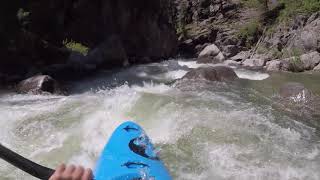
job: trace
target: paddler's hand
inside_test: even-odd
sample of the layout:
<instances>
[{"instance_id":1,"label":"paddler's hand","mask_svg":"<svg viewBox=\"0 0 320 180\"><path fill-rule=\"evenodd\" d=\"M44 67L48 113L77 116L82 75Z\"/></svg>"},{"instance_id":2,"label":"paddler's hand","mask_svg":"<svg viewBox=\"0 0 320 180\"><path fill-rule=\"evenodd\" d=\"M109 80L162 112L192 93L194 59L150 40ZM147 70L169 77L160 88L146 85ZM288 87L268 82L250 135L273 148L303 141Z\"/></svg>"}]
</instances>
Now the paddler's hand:
<instances>
[{"instance_id":1,"label":"paddler's hand","mask_svg":"<svg viewBox=\"0 0 320 180\"><path fill-rule=\"evenodd\" d=\"M52 176L51 176L49 180L92 180L92 173L91 169L85 169L81 166L77 166L71 165L67 166L63 164L59 166L58 167Z\"/></svg>"}]
</instances>

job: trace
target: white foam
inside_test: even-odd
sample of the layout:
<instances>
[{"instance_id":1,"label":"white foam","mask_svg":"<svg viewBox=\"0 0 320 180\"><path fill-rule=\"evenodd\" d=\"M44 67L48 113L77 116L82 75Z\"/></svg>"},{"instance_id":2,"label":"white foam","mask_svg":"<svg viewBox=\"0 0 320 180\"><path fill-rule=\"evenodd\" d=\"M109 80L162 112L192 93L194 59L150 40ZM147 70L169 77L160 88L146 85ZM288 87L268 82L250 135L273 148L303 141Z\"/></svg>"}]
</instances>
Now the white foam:
<instances>
[{"instance_id":1,"label":"white foam","mask_svg":"<svg viewBox=\"0 0 320 180\"><path fill-rule=\"evenodd\" d=\"M253 80L262 80L266 79L270 77L270 75L266 73L259 72L247 70L237 69L235 69L235 72L239 78Z\"/></svg>"},{"instance_id":2,"label":"white foam","mask_svg":"<svg viewBox=\"0 0 320 180\"><path fill-rule=\"evenodd\" d=\"M195 61L178 61L178 64L181 66L187 66L189 68L193 68L191 69L197 68L203 66L205 66L205 64L197 64L197 62Z\"/></svg>"}]
</instances>

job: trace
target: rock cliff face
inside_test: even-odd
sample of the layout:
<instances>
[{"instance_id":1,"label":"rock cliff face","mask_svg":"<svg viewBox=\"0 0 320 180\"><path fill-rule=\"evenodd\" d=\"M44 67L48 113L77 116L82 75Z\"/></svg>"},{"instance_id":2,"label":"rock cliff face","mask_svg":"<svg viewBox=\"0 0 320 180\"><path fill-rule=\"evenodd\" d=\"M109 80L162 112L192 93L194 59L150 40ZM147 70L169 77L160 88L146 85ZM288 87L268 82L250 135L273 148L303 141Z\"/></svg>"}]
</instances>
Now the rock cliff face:
<instances>
[{"instance_id":1,"label":"rock cliff face","mask_svg":"<svg viewBox=\"0 0 320 180\"><path fill-rule=\"evenodd\" d=\"M11 2L9 11L3 17L10 16L10 23L6 22L0 22L0 35L1 39L9 34L9 30L4 28L9 24L13 24L11 30L14 30L6 40L1 49L0 74L6 74L10 73L24 77L32 70L38 71L34 73L41 73L43 67L47 67L53 64L67 64L71 51L64 47L63 41L73 41L82 44L90 49L96 51L90 55L94 57L98 54L103 54L95 68L108 68L130 63L142 63L157 60L175 55L177 44L177 39L171 18L171 0L139 0L135 1L125 0L73 0L69 1L61 0L37 1L20 2L15 0ZM0 9L8 9L5 6ZM115 47L119 50L114 51Z\"/></svg>"},{"instance_id":2,"label":"rock cliff face","mask_svg":"<svg viewBox=\"0 0 320 180\"><path fill-rule=\"evenodd\" d=\"M241 43L235 35L236 29L235 31L236 26L231 26L239 21L239 2L234 2L231 0L176 0L175 2L176 10L176 14L175 19L177 32L179 36L179 52L184 55L189 56L195 56L200 53L201 50L209 44L214 43L220 48L229 46L230 48Z\"/></svg>"},{"instance_id":3,"label":"rock cliff face","mask_svg":"<svg viewBox=\"0 0 320 180\"><path fill-rule=\"evenodd\" d=\"M237 61L240 65L256 69L260 69L264 68L271 71L286 71L299 72L311 70L316 70L320 60L319 56L320 50L320 8L315 1L310 1L298 0L294 6L287 1L270 1L222 0L175 0L176 10L175 20L179 43L179 53L184 56L197 57L204 51L213 44L221 51L221 55L216 57L206 58L201 57L197 62L204 63L220 63L226 60L230 62ZM299 5L303 6L310 2L309 7L299 7ZM300 10L293 10L293 8L300 8ZM312 5L312 9L308 8Z\"/></svg>"},{"instance_id":4,"label":"rock cliff face","mask_svg":"<svg viewBox=\"0 0 320 180\"><path fill-rule=\"evenodd\" d=\"M138 0L136 1L122 0L113 1L109 0L78 0L74 1L54 0L44 2L38 1L30 4L31 17L31 23L30 27L31 31L36 32L43 37L47 36L51 40L56 43L60 43L67 38L80 42L92 48L112 37L116 37L123 47L128 57L134 57L139 58L143 57L158 58L168 57L173 55L175 51L175 32L170 23L169 14L170 1L166 0Z\"/></svg>"}]
</instances>

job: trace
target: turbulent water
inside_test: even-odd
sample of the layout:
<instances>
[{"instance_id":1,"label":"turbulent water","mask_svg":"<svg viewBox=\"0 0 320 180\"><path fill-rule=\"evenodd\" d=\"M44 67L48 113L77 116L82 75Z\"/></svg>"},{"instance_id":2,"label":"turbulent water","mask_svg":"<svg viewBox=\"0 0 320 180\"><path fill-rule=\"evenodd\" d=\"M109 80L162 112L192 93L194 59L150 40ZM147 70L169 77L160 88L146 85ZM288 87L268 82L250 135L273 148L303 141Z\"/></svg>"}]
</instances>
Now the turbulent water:
<instances>
[{"instance_id":1,"label":"turbulent water","mask_svg":"<svg viewBox=\"0 0 320 180\"><path fill-rule=\"evenodd\" d=\"M50 96L20 95L8 92L1 95L0 100L0 142L25 156L42 164L53 168L62 162L78 164L94 168L94 163L113 130L122 122L129 120L137 121L144 128L155 144L163 160L174 178L180 180L244 179L271 180L316 180L320 179L320 137L316 125L311 125L294 116L283 112L273 106L273 99L280 85L287 81L301 81L318 94L320 88L314 75L275 74L271 75L239 69L235 71L242 79L240 83L230 84L194 81L174 82L173 80L180 78L191 68L199 66L194 62L172 61L135 66L130 68L103 72L91 78L70 85L72 96ZM33 179L0 159L0 179Z\"/></svg>"}]
</instances>

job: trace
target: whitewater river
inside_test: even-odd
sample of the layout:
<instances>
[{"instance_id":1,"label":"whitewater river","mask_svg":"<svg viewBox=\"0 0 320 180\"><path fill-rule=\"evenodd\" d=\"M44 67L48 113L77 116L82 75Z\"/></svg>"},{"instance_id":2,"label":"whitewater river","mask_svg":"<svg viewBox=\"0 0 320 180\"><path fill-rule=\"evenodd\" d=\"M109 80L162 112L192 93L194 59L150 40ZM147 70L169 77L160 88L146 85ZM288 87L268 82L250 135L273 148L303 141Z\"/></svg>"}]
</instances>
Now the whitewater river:
<instances>
[{"instance_id":1,"label":"whitewater river","mask_svg":"<svg viewBox=\"0 0 320 180\"><path fill-rule=\"evenodd\" d=\"M310 124L300 117L292 116L276 108L273 104L279 88L284 82L293 81L302 82L315 93L320 94L319 75L303 74L269 74L237 69L236 74L242 78L238 83L231 84L217 83L208 83L197 81L187 81L176 83L172 81L181 78L190 69L198 66L195 62L171 61L142 65L118 70L101 72L94 77L70 84L71 96L49 96L21 95L10 92L2 92L0 96L0 142L23 155L35 161L52 168L63 162L78 164L93 168L101 150L114 129L121 123L127 120L138 122L146 131L160 152L161 157L175 179L182 180L249 180L320 180L320 134L316 124ZM0 180L11 180L16 179L23 180L33 179L0 159Z\"/></svg>"}]
</instances>

